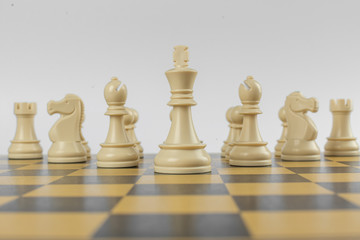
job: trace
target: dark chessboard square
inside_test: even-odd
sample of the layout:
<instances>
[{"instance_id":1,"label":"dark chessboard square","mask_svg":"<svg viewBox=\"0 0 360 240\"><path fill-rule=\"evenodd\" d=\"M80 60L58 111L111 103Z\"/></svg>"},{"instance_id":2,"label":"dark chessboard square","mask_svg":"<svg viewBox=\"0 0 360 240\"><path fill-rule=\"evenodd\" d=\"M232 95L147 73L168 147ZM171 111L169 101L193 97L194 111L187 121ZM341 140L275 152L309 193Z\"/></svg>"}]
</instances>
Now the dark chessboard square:
<instances>
[{"instance_id":1,"label":"dark chessboard square","mask_svg":"<svg viewBox=\"0 0 360 240\"><path fill-rule=\"evenodd\" d=\"M360 173L360 169L349 167L343 166L345 167L292 167L294 168L290 167L288 169L294 172L299 174L304 173Z\"/></svg>"},{"instance_id":2,"label":"dark chessboard square","mask_svg":"<svg viewBox=\"0 0 360 240\"><path fill-rule=\"evenodd\" d=\"M341 161L338 163L340 163L351 166L360 166L360 161Z\"/></svg>"},{"instance_id":3,"label":"dark chessboard square","mask_svg":"<svg viewBox=\"0 0 360 240\"><path fill-rule=\"evenodd\" d=\"M239 214L203 214L199 215L111 215L94 236L99 238L132 237L150 237L154 238L169 237L217 237L219 240L222 237L233 237L248 236L249 234Z\"/></svg>"},{"instance_id":4,"label":"dark chessboard square","mask_svg":"<svg viewBox=\"0 0 360 240\"><path fill-rule=\"evenodd\" d=\"M44 169L40 170L14 170L0 174L0 176L64 176L69 174L77 170L77 169Z\"/></svg>"},{"instance_id":5,"label":"dark chessboard square","mask_svg":"<svg viewBox=\"0 0 360 240\"><path fill-rule=\"evenodd\" d=\"M19 168L26 166L28 165L12 165L4 164L0 164L0 170L11 170Z\"/></svg>"},{"instance_id":6,"label":"dark chessboard square","mask_svg":"<svg viewBox=\"0 0 360 240\"><path fill-rule=\"evenodd\" d=\"M132 184L136 183L139 178L139 176L66 176L62 178L50 184Z\"/></svg>"},{"instance_id":7,"label":"dark chessboard square","mask_svg":"<svg viewBox=\"0 0 360 240\"><path fill-rule=\"evenodd\" d=\"M244 175L246 174L242 175L221 175L221 177L225 183L245 183L266 182L270 182L274 183L279 182L308 182L310 181L298 175L294 174L268 174L264 175L258 174L252 174Z\"/></svg>"},{"instance_id":8,"label":"dark chessboard square","mask_svg":"<svg viewBox=\"0 0 360 240\"><path fill-rule=\"evenodd\" d=\"M128 195L224 195L229 194L227 189L224 184L136 184L131 190Z\"/></svg>"},{"instance_id":9,"label":"dark chessboard square","mask_svg":"<svg viewBox=\"0 0 360 240\"><path fill-rule=\"evenodd\" d=\"M86 212L105 211L109 211L120 201L121 197L55 197L26 197L17 199L0 207L0 212L56 212L61 211L66 212L73 211L80 212L84 211Z\"/></svg>"},{"instance_id":10,"label":"dark chessboard square","mask_svg":"<svg viewBox=\"0 0 360 240\"><path fill-rule=\"evenodd\" d=\"M360 208L336 195L291 195L286 196L282 195L271 195L269 196L234 196L233 198L241 210L258 211L270 211L293 210L318 210L341 209L347 209L351 208L356 209Z\"/></svg>"},{"instance_id":11,"label":"dark chessboard square","mask_svg":"<svg viewBox=\"0 0 360 240\"><path fill-rule=\"evenodd\" d=\"M324 183L316 183L319 185L336 193L360 193L360 182L328 182Z\"/></svg>"},{"instance_id":12,"label":"dark chessboard square","mask_svg":"<svg viewBox=\"0 0 360 240\"><path fill-rule=\"evenodd\" d=\"M21 195L31 191L41 186L42 185L0 185L0 196L10 196Z\"/></svg>"}]
</instances>

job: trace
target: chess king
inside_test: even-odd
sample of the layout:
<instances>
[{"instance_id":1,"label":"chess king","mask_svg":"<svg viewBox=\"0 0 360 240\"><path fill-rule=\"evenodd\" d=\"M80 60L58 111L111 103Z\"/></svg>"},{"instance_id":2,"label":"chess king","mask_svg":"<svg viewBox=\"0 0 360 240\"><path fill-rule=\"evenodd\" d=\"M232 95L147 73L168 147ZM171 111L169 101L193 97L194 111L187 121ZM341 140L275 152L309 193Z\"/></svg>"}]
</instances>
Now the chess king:
<instances>
[{"instance_id":1,"label":"chess king","mask_svg":"<svg viewBox=\"0 0 360 240\"><path fill-rule=\"evenodd\" d=\"M209 155L205 150L205 144L202 144L197 135L193 124L191 112L191 106L197 105L193 98L193 87L197 73L197 71L188 67L188 46L174 46L175 50L173 56L176 67L166 72L166 76L171 88L171 99L168 105L173 107L170 117L171 119L171 127L167 139L163 144L159 145L160 149L154 160L155 167L154 168L155 172L175 174L186 174L211 172L211 159Z\"/></svg>"}]
</instances>

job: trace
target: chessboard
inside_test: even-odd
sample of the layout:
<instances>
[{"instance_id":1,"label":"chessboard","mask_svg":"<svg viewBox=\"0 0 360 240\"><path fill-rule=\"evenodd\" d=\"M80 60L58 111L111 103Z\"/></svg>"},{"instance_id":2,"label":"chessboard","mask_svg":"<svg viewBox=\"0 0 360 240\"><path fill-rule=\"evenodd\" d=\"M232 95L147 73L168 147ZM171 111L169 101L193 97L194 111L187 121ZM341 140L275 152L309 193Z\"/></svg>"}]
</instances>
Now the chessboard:
<instances>
[{"instance_id":1,"label":"chessboard","mask_svg":"<svg viewBox=\"0 0 360 240\"><path fill-rule=\"evenodd\" d=\"M272 167L231 167L216 154L212 154L212 172L207 174L187 175L175 175L153 174L153 155L145 155L145 159L136 168L110 169L97 168L95 157L87 163L75 164L48 164L46 158L42 160L7 160L6 156L2 156L0 162L0 239L171 239L346 239L360 239L360 157L329 157L321 161L289 162L274 159Z\"/></svg>"}]
</instances>

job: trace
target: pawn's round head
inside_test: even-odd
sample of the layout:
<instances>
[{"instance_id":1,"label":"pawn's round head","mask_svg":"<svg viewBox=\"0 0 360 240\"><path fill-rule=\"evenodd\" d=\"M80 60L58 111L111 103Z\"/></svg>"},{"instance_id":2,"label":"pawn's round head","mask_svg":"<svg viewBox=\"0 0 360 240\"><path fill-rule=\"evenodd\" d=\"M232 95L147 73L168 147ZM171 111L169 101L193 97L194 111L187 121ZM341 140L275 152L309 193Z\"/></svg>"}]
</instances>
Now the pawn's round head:
<instances>
[{"instance_id":1,"label":"pawn's round head","mask_svg":"<svg viewBox=\"0 0 360 240\"><path fill-rule=\"evenodd\" d=\"M241 111L242 110L242 106L237 106L235 107L234 107L231 113L231 117L232 123L239 124L243 124L243 115Z\"/></svg>"},{"instance_id":2,"label":"pawn's round head","mask_svg":"<svg viewBox=\"0 0 360 240\"><path fill-rule=\"evenodd\" d=\"M232 123L232 119L231 118L232 112L234 108L235 107L231 107L227 110L226 115L226 120L230 123Z\"/></svg>"},{"instance_id":3,"label":"pawn's round head","mask_svg":"<svg viewBox=\"0 0 360 240\"><path fill-rule=\"evenodd\" d=\"M134 115L132 109L128 108L125 108L128 113L128 114L124 116L124 122L125 126L133 124L134 120Z\"/></svg>"},{"instance_id":4,"label":"pawn's round head","mask_svg":"<svg viewBox=\"0 0 360 240\"><path fill-rule=\"evenodd\" d=\"M279 111L278 116L279 118L283 123L287 122L286 115L285 107L282 107Z\"/></svg>"},{"instance_id":5,"label":"pawn's round head","mask_svg":"<svg viewBox=\"0 0 360 240\"><path fill-rule=\"evenodd\" d=\"M105 98L108 105L117 105L121 106L125 104L127 97L127 89L125 84L121 84L121 82L115 77L113 77L109 83L105 86L104 93Z\"/></svg>"},{"instance_id":6,"label":"pawn's round head","mask_svg":"<svg viewBox=\"0 0 360 240\"><path fill-rule=\"evenodd\" d=\"M262 95L262 89L260 85L252 76L248 76L244 82L245 83L240 85L239 92L240 99L243 104L250 104L254 105L259 103Z\"/></svg>"}]
</instances>

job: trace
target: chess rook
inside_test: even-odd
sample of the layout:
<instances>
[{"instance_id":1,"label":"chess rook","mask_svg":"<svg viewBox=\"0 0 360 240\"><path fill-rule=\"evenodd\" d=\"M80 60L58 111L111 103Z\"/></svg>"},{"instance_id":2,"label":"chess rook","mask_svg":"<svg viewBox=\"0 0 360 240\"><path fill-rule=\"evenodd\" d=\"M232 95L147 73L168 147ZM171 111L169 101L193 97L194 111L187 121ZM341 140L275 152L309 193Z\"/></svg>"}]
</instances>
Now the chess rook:
<instances>
[{"instance_id":1,"label":"chess rook","mask_svg":"<svg viewBox=\"0 0 360 240\"><path fill-rule=\"evenodd\" d=\"M286 141L287 131L288 126L286 116L285 108L283 106L279 111L278 115L280 120L282 121L282 128L283 128L281 136L279 140L277 140L277 143L275 147L275 158L281 158L281 152L284 145Z\"/></svg>"},{"instance_id":2,"label":"chess rook","mask_svg":"<svg viewBox=\"0 0 360 240\"><path fill-rule=\"evenodd\" d=\"M14 114L16 115L17 121L16 133L14 138L11 142L11 144L8 150L8 159L42 159L42 149L36 136L34 128L34 117L37 111L36 103L28 103L24 102L22 103L14 103Z\"/></svg>"},{"instance_id":3,"label":"chess rook","mask_svg":"<svg viewBox=\"0 0 360 240\"><path fill-rule=\"evenodd\" d=\"M243 125L243 116L241 113L241 106L235 106L237 107L233 107L229 117L230 117L231 121L230 127L232 132L232 133L229 140L228 138L228 145L225 151L225 155L224 159L225 161L229 161L230 157L230 153L234 145L234 143L238 142L240 138L241 132Z\"/></svg>"},{"instance_id":4,"label":"chess rook","mask_svg":"<svg viewBox=\"0 0 360 240\"><path fill-rule=\"evenodd\" d=\"M318 102L315 98L306 98L299 92L294 92L287 96L285 104L285 108L286 118L288 122L288 131L285 144L282 149L281 159L286 160L292 160L296 161L307 160L320 160L320 150L316 142L317 134L317 129L315 125L311 119L307 115L307 111L317 112L319 107Z\"/></svg>"},{"instance_id":5,"label":"chess rook","mask_svg":"<svg viewBox=\"0 0 360 240\"><path fill-rule=\"evenodd\" d=\"M353 109L353 105L351 100L339 99L330 99L330 110L333 116L333 121L332 130L330 135L327 139L327 143L325 145L325 156L355 156L359 155L359 146L356 141L356 138L353 136L350 121L350 115Z\"/></svg>"},{"instance_id":6,"label":"chess rook","mask_svg":"<svg viewBox=\"0 0 360 240\"><path fill-rule=\"evenodd\" d=\"M122 84L115 76L105 87L104 94L106 101L109 106L105 115L109 115L110 119L110 124L108 134L106 139L97 155L97 166L106 168L123 167L130 167L137 166L139 162L139 155L135 148L135 142L131 142L128 138L125 130L124 121L124 116L129 115L124 106L127 96L127 92L126 85Z\"/></svg>"},{"instance_id":7,"label":"chess rook","mask_svg":"<svg viewBox=\"0 0 360 240\"><path fill-rule=\"evenodd\" d=\"M225 153L227 148L228 148L230 140L234 137L233 136L232 122L231 117L230 119L231 112L233 109L233 107L232 107L228 109L226 113L226 119L229 124L229 133L227 139L225 140L223 145L221 149L221 158L225 158Z\"/></svg>"},{"instance_id":8,"label":"chess rook","mask_svg":"<svg viewBox=\"0 0 360 240\"><path fill-rule=\"evenodd\" d=\"M197 74L196 70L188 68L188 47L184 46L175 46L174 56L175 67L165 73L171 88L171 99L168 105L173 107L172 111L170 115L171 121L171 127L167 138L163 144L159 145L160 149L154 160L155 167L154 168L155 172L175 174L185 174L211 172L211 160L210 156L205 150L205 144L202 144L197 135L192 120L191 109L196 103L193 98L193 85Z\"/></svg>"},{"instance_id":9,"label":"chess rook","mask_svg":"<svg viewBox=\"0 0 360 240\"><path fill-rule=\"evenodd\" d=\"M126 108L126 111L129 113L124 117L124 121L126 133L129 140L130 141L135 143L135 149L138 153L140 158L144 158L143 149L140 142L137 138L135 132L135 125L138 120L138 112L134 109L130 108Z\"/></svg>"},{"instance_id":10,"label":"chess rook","mask_svg":"<svg viewBox=\"0 0 360 240\"><path fill-rule=\"evenodd\" d=\"M80 134L81 123L84 116L82 108L83 106L82 100L76 95L72 94L67 94L64 99L57 101L50 101L47 106L48 113L52 115L56 113L60 114L60 117L50 130L49 135L50 140L53 142L48 152L48 162L53 163L64 163L85 162L87 159L86 149L84 148Z\"/></svg>"},{"instance_id":11,"label":"chess rook","mask_svg":"<svg viewBox=\"0 0 360 240\"><path fill-rule=\"evenodd\" d=\"M258 128L257 115L262 113L258 105L262 95L261 85L250 76L239 87L239 94L242 104L239 114L243 115L243 125L239 139L239 140L233 143L234 145L229 156L230 160L229 161L230 165L239 166L264 166L271 165L271 153L266 146L268 143L263 141Z\"/></svg>"}]
</instances>

